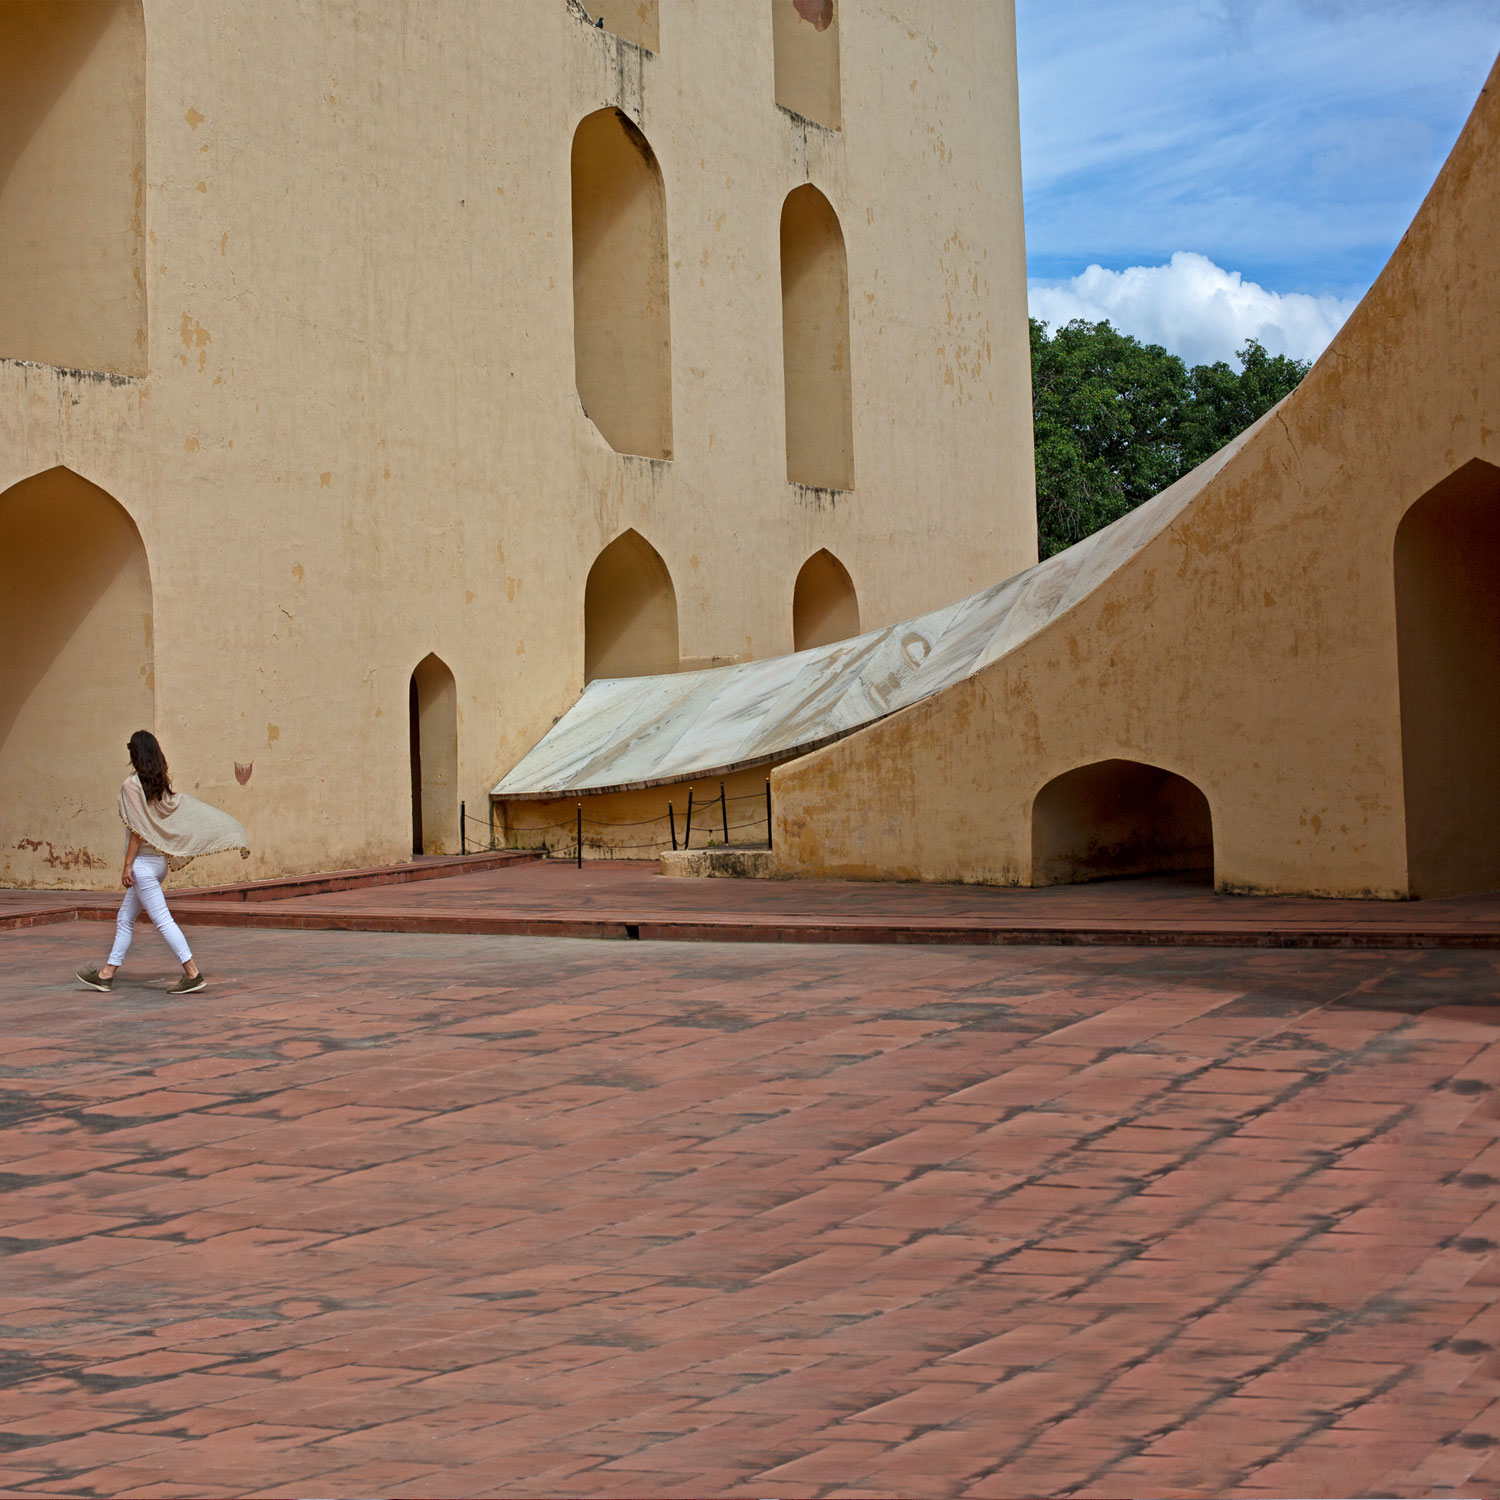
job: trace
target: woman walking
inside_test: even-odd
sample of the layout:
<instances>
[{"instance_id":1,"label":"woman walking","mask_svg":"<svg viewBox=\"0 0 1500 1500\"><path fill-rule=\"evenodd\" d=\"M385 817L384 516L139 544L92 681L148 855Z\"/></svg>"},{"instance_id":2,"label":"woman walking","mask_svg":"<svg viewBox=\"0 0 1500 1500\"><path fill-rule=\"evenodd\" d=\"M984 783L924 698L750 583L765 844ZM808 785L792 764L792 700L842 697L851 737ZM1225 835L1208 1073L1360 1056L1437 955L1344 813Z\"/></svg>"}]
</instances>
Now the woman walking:
<instances>
[{"instance_id":1,"label":"woman walking","mask_svg":"<svg viewBox=\"0 0 1500 1500\"><path fill-rule=\"evenodd\" d=\"M183 977L169 988L171 993L188 993L204 988L207 983L167 906L161 885L169 869L180 869L197 856L238 848L243 858L249 855L245 830L231 815L172 789L167 762L154 735L144 729L133 734L127 745L134 773L123 782L119 797L119 813L129 832L121 881L127 890L118 914L116 937L107 962L101 967L80 969L76 976L86 987L110 992L116 972L130 949L136 919L143 908L183 968Z\"/></svg>"}]
</instances>

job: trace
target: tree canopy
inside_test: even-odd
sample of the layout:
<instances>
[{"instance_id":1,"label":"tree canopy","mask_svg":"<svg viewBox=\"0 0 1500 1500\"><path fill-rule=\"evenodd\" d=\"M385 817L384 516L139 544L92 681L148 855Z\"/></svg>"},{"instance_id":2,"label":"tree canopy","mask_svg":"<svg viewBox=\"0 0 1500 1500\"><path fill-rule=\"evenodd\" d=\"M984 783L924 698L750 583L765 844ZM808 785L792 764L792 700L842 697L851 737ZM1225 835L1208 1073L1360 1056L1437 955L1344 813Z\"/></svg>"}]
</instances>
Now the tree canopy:
<instances>
[{"instance_id":1,"label":"tree canopy","mask_svg":"<svg viewBox=\"0 0 1500 1500\"><path fill-rule=\"evenodd\" d=\"M1238 353L1240 371L1223 362L1190 367L1158 345L1145 344L1103 322L1072 321L1049 334L1047 324L1031 318L1030 333L1040 556L1050 556L1115 520L1201 463L1293 389L1307 372L1310 363L1271 354L1253 338Z\"/></svg>"}]
</instances>

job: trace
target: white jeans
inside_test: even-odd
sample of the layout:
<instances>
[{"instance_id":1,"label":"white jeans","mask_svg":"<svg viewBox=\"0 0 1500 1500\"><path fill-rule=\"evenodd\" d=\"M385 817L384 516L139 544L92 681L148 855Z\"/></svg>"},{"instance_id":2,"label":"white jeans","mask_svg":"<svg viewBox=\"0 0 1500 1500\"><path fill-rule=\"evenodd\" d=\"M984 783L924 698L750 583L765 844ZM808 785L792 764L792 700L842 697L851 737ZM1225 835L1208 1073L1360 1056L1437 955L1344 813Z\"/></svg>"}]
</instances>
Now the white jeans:
<instances>
[{"instance_id":1,"label":"white jeans","mask_svg":"<svg viewBox=\"0 0 1500 1500\"><path fill-rule=\"evenodd\" d=\"M142 907L180 963L185 964L191 960L191 951L180 929L170 915L161 885L168 871L167 859L160 852L142 850L130 865L133 883L127 890L118 914L116 936L108 961L111 967L122 963L131 945L135 921Z\"/></svg>"}]
</instances>

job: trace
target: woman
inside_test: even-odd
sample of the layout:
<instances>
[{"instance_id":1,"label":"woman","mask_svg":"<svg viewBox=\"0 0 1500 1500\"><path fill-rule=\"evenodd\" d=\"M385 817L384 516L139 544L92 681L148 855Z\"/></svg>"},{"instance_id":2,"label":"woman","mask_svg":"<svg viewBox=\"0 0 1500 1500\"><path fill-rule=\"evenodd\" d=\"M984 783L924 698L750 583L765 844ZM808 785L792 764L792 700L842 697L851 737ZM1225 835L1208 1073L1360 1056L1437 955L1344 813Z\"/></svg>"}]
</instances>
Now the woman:
<instances>
[{"instance_id":1,"label":"woman","mask_svg":"<svg viewBox=\"0 0 1500 1500\"><path fill-rule=\"evenodd\" d=\"M119 813L129 832L122 881L127 891L118 914L116 938L106 965L77 971L77 978L85 985L99 991L111 991L113 979L131 944L135 919L143 907L183 968L183 977L169 988L171 993L188 993L205 988L207 981L196 964L184 936L170 914L160 885L170 869L180 869L197 856L238 848L243 858L249 855L245 830L232 816L193 798L173 791L164 754L154 735L141 729L132 735L127 745L134 773L123 782L119 798Z\"/></svg>"}]
</instances>

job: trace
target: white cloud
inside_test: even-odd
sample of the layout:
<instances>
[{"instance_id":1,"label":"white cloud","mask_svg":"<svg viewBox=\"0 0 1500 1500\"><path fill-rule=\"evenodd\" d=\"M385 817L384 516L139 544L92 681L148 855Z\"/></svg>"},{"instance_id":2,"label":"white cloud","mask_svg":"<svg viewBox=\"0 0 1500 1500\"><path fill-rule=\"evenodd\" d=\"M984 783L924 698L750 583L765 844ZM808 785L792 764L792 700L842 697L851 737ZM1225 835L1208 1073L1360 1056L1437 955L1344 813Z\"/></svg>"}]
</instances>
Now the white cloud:
<instances>
[{"instance_id":1,"label":"white cloud","mask_svg":"<svg viewBox=\"0 0 1500 1500\"><path fill-rule=\"evenodd\" d=\"M1160 344L1192 364L1223 360L1233 363L1235 352L1253 337L1271 352L1311 360L1321 353L1355 306L1355 299L1270 291L1235 272L1226 271L1204 255L1179 250L1166 265L1132 267L1114 272L1094 264L1078 275L1062 281L1033 280L1029 285L1030 313L1055 328L1075 318L1105 322L1146 342Z\"/></svg>"},{"instance_id":2,"label":"white cloud","mask_svg":"<svg viewBox=\"0 0 1500 1500\"><path fill-rule=\"evenodd\" d=\"M1094 260L1108 266L1156 265L1188 246L1267 285L1346 296L1371 284L1426 194L1500 49L1500 3L1486 0L1016 0L1027 249L1034 276L1064 278Z\"/></svg>"}]
</instances>

